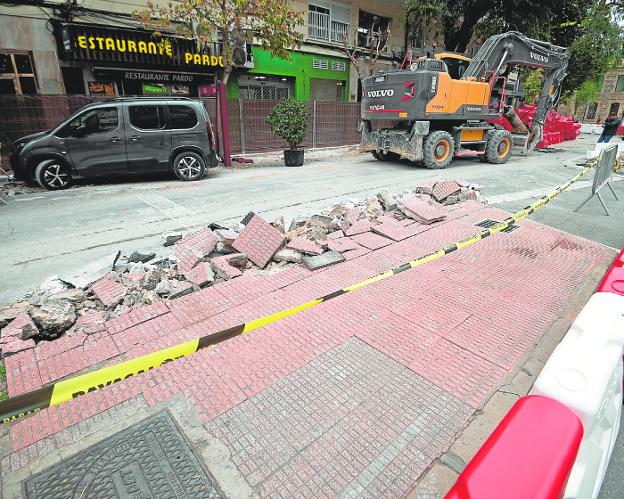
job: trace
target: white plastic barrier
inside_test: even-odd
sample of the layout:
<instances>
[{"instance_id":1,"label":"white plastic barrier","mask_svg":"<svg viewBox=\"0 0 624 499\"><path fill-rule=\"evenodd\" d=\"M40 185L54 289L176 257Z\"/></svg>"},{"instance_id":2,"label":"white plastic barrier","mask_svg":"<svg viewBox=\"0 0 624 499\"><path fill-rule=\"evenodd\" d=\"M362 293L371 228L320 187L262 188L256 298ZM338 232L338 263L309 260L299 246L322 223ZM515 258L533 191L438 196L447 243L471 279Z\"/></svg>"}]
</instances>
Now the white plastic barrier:
<instances>
[{"instance_id":1,"label":"white plastic barrier","mask_svg":"<svg viewBox=\"0 0 624 499\"><path fill-rule=\"evenodd\" d=\"M598 134L598 135L602 133L603 127L602 125L583 123L580 128L581 133L588 134Z\"/></svg>"},{"instance_id":2,"label":"white plastic barrier","mask_svg":"<svg viewBox=\"0 0 624 499\"><path fill-rule=\"evenodd\" d=\"M598 157L603 150L613 145L617 145L618 149L618 156L624 152L624 143L619 136L615 136L617 137L612 138L610 143L597 143L592 151L592 149L587 150L586 155L586 159L590 160Z\"/></svg>"},{"instance_id":3,"label":"white plastic barrier","mask_svg":"<svg viewBox=\"0 0 624 499\"><path fill-rule=\"evenodd\" d=\"M624 296L611 293L596 293L591 297L545 365L530 393L550 397L563 403L576 413L583 423L584 436L564 494L566 498L595 499L599 492L619 429L622 406L622 358L624 350Z\"/></svg>"}]
</instances>

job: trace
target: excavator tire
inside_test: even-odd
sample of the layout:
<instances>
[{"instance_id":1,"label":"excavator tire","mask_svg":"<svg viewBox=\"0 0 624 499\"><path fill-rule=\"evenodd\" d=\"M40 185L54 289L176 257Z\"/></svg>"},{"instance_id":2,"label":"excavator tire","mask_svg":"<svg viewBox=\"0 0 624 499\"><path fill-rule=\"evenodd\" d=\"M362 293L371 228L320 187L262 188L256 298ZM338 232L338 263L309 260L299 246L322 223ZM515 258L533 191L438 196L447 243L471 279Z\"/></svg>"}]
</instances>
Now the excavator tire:
<instances>
[{"instance_id":1,"label":"excavator tire","mask_svg":"<svg viewBox=\"0 0 624 499\"><path fill-rule=\"evenodd\" d=\"M372 151L372 154L374 158L380 161L397 161L400 159L400 155L389 151L387 152L376 151Z\"/></svg>"},{"instance_id":2,"label":"excavator tire","mask_svg":"<svg viewBox=\"0 0 624 499\"><path fill-rule=\"evenodd\" d=\"M428 169L443 169L452 161L455 147L453 138L450 133L443 131L434 131L428 135L425 139L423 147L423 162Z\"/></svg>"},{"instance_id":3,"label":"excavator tire","mask_svg":"<svg viewBox=\"0 0 624 499\"><path fill-rule=\"evenodd\" d=\"M487 162L495 164L501 164L506 162L511 155L512 149L512 137L511 133L505 130L495 130L489 134L484 156Z\"/></svg>"}]
</instances>

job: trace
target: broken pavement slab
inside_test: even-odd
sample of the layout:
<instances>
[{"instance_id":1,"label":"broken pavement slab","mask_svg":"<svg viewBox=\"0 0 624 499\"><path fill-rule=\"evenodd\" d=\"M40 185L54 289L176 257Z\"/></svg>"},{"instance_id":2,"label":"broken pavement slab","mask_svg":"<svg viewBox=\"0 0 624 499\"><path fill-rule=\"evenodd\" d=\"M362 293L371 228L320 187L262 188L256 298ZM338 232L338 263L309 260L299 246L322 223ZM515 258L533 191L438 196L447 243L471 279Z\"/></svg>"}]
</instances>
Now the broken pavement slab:
<instances>
[{"instance_id":1,"label":"broken pavement slab","mask_svg":"<svg viewBox=\"0 0 624 499\"><path fill-rule=\"evenodd\" d=\"M95 295L106 307L110 307L116 305L121 302L128 291L127 287L111 279L104 277L93 284L90 289Z\"/></svg>"},{"instance_id":2,"label":"broken pavement slab","mask_svg":"<svg viewBox=\"0 0 624 499\"><path fill-rule=\"evenodd\" d=\"M242 271L236 266L229 263L232 261L236 262L236 258L247 257L241 253L234 253L236 254L227 255L211 258L210 262L215 273L224 280L228 280L242 275Z\"/></svg>"},{"instance_id":3,"label":"broken pavement slab","mask_svg":"<svg viewBox=\"0 0 624 499\"><path fill-rule=\"evenodd\" d=\"M375 223L367 219L363 219L354 222L345 232L345 236L352 236L366 232L368 232Z\"/></svg>"},{"instance_id":4,"label":"broken pavement slab","mask_svg":"<svg viewBox=\"0 0 624 499\"><path fill-rule=\"evenodd\" d=\"M297 237L289 242L286 247L297 251L302 253L314 255L319 255L323 253L323 248L318 244L302 236Z\"/></svg>"},{"instance_id":5,"label":"broken pavement slab","mask_svg":"<svg viewBox=\"0 0 624 499\"><path fill-rule=\"evenodd\" d=\"M424 224L431 224L435 222L443 220L447 215L447 210L440 205L435 205L420 197L413 196L401 200L399 204L399 208L406 216Z\"/></svg>"},{"instance_id":6,"label":"broken pavement slab","mask_svg":"<svg viewBox=\"0 0 624 499\"><path fill-rule=\"evenodd\" d=\"M256 214L250 213L245 218L244 228L237 237L232 246L240 252L244 253L254 264L263 269L272 258L275 253L281 248L285 240L285 236L274 227Z\"/></svg>"},{"instance_id":7,"label":"broken pavement slab","mask_svg":"<svg viewBox=\"0 0 624 499\"><path fill-rule=\"evenodd\" d=\"M192 269L185 273L186 278L192 283L202 288L211 285L214 281L215 278L213 270L210 263L206 262L201 262Z\"/></svg>"},{"instance_id":8,"label":"broken pavement slab","mask_svg":"<svg viewBox=\"0 0 624 499\"><path fill-rule=\"evenodd\" d=\"M372 232L393 240L394 241L401 241L425 231L430 227L416 222L407 225L398 221L391 221L372 227Z\"/></svg>"},{"instance_id":9,"label":"broken pavement slab","mask_svg":"<svg viewBox=\"0 0 624 499\"><path fill-rule=\"evenodd\" d=\"M358 244L364 247L372 250L376 250L384 247L392 243L393 241L387 238L372 232L364 232L366 233L359 234L352 237L352 240Z\"/></svg>"},{"instance_id":10,"label":"broken pavement slab","mask_svg":"<svg viewBox=\"0 0 624 499\"><path fill-rule=\"evenodd\" d=\"M345 261L345 257L340 253L333 251L329 251L320 255L312 256L303 256L302 263L305 268L309 270L315 270Z\"/></svg>"},{"instance_id":11,"label":"broken pavement slab","mask_svg":"<svg viewBox=\"0 0 624 499\"><path fill-rule=\"evenodd\" d=\"M173 280L170 283L170 291L169 298L173 299L184 296L194 291L195 287L193 283L187 281Z\"/></svg>"},{"instance_id":12,"label":"broken pavement slab","mask_svg":"<svg viewBox=\"0 0 624 499\"><path fill-rule=\"evenodd\" d=\"M461 190L461 186L456 182L451 180L452 181L448 181L436 182L432 188L431 192L431 196L438 202L443 202L448 196L459 194Z\"/></svg>"},{"instance_id":13,"label":"broken pavement slab","mask_svg":"<svg viewBox=\"0 0 624 499\"><path fill-rule=\"evenodd\" d=\"M341 238L333 239L327 242L328 249L332 251L343 253L347 251L361 249L362 246L349 237L345 237Z\"/></svg>"},{"instance_id":14,"label":"broken pavement slab","mask_svg":"<svg viewBox=\"0 0 624 499\"><path fill-rule=\"evenodd\" d=\"M20 314L0 331L0 337L4 339L13 338L17 338L21 340L27 340L39 334L39 330L28 314Z\"/></svg>"}]
</instances>

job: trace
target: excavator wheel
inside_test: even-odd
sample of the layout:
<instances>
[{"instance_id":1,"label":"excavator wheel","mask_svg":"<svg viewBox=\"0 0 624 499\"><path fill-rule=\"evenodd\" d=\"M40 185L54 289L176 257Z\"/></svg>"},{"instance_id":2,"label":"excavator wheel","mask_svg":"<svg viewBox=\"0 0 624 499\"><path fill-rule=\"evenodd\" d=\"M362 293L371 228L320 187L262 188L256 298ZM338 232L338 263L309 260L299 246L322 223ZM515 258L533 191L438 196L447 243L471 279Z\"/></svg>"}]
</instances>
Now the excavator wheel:
<instances>
[{"instance_id":1,"label":"excavator wheel","mask_svg":"<svg viewBox=\"0 0 624 499\"><path fill-rule=\"evenodd\" d=\"M495 130L489 134L484 155L487 162L495 164L501 164L506 162L511 155L512 149L512 137L511 133L505 130Z\"/></svg>"},{"instance_id":2,"label":"excavator wheel","mask_svg":"<svg viewBox=\"0 0 624 499\"><path fill-rule=\"evenodd\" d=\"M374 158L380 161L397 161L400 159L400 155L396 153L390 152L372 151L372 154Z\"/></svg>"},{"instance_id":3,"label":"excavator wheel","mask_svg":"<svg viewBox=\"0 0 624 499\"><path fill-rule=\"evenodd\" d=\"M425 138L423 149L423 161L426 167L430 169L443 169L453 160L455 144L451 134L445 131L434 131Z\"/></svg>"}]
</instances>

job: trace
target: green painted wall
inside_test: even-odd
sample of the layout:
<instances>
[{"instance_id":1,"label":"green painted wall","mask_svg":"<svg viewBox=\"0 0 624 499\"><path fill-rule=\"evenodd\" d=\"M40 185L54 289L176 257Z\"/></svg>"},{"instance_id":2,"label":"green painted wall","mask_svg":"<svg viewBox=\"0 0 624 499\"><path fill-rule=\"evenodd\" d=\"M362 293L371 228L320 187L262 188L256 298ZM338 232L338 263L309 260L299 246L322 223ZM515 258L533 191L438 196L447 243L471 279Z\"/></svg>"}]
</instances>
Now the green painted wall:
<instances>
[{"instance_id":1,"label":"green painted wall","mask_svg":"<svg viewBox=\"0 0 624 499\"><path fill-rule=\"evenodd\" d=\"M237 74L257 74L295 77L295 99L306 101L310 99L310 79L318 79L340 81L345 81L343 99L348 102L349 76L350 64L347 58L334 57L325 55L296 52L290 52L292 61L272 57L269 52L258 47L252 47L255 67L246 71L242 71ZM239 95L237 77L232 75L228 83L227 93L229 99L237 99ZM328 61L328 70L313 69L313 59L322 59ZM341 62L345 64L345 71L335 71L331 69L332 62Z\"/></svg>"}]
</instances>

